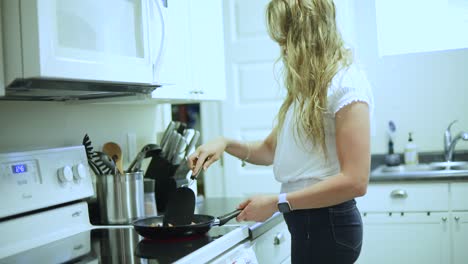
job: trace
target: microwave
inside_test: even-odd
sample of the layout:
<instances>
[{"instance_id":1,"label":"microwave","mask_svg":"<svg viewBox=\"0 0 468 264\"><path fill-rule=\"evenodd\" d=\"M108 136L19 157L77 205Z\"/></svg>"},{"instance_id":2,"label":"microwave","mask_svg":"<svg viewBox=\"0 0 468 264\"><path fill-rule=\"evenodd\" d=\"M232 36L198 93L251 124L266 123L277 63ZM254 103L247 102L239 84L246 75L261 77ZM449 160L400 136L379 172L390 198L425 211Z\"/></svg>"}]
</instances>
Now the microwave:
<instances>
[{"instance_id":1,"label":"microwave","mask_svg":"<svg viewBox=\"0 0 468 264\"><path fill-rule=\"evenodd\" d=\"M166 14L167 2L160 0L11 0L2 2L2 13L5 95L1 100L22 100L57 101L99 99L101 98L151 94L158 86L158 75L165 44Z\"/></svg>"}]
</instances>

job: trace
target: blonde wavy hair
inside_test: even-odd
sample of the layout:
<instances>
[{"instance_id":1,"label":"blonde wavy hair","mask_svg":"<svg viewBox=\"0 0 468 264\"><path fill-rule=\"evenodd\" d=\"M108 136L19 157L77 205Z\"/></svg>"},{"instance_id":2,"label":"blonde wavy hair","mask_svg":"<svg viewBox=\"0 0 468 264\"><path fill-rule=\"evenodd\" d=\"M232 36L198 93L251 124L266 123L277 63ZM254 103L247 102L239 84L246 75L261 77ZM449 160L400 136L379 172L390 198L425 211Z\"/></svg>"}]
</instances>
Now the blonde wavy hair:
<instances>
[{"instance_id":1,"label":"blonde wavy hair","mask_svg":"<svg viewBox=\"0 0 468 264\"><path fill-rule=\"evenodd\" d=\"M335 6L332 0L273 0L267 5L266 15L269 33L272 39L280 45L282 52L281 56L284 66L285 84L287 91L287 95L279 111L277 118L277 125L280 129L284 123L286 112L295 101L297 106L295 118L298 125L296 132L304 132L306 137L310 139L315 146L319 145L323 153L327 153L325 140L324 121L323 117L327 107L327 92L333 78L339 70L350 65L352 61L352 52L344 47L344 42L337 28Z\"/></svg>"}]
</instances>

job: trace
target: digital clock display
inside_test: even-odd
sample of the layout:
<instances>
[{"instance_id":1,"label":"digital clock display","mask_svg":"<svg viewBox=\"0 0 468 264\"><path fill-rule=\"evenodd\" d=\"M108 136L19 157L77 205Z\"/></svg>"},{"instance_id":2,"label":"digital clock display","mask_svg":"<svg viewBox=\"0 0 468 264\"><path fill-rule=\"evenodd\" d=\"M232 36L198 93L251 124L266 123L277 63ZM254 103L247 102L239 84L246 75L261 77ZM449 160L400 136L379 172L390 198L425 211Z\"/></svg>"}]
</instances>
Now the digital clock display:
<instances>
[{"instance_id":1,"label":"digital clock display","mask_svg":"<svg viewBox=\"0 0 468 264\"><path fill-rule=\"evenodd\" d=\"M27 165L25 164L15 164L17 165L12 165L12 170L13 174L17 174L26 173L27 171Z\"/></svg>"}]
</instances>

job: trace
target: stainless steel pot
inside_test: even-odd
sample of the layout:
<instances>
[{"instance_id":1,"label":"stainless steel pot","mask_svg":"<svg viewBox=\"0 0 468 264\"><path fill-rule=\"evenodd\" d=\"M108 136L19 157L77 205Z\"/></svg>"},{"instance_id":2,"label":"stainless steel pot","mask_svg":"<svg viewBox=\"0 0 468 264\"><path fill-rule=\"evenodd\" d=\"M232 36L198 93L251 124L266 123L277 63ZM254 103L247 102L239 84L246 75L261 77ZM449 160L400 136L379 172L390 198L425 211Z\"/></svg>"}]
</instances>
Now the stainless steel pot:
<instances>
[{"instance_id":1,"label":"stainless steel pot","mask_svg":"<svg viewBox=\"0 0 468 264\"><path fill-rule=\"evenodd\" d=\"M125 173L121 175L115 175L111 174L99 176L97 180L97 193L101 218L101 222L104 224L130 224L132 221L145 215L144 204L144 196L143 171L136 171L138 172Z\"/></svg>"}]
</instances>

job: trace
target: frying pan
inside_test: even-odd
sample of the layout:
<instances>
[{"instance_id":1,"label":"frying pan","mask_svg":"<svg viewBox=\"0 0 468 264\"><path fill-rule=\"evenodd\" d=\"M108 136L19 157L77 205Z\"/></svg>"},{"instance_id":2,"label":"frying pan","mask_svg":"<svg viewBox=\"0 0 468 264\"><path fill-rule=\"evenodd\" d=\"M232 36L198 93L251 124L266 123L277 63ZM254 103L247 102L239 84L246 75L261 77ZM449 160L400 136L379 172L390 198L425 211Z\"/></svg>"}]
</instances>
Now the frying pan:
<instances>
[{"instance_id":1,"label":"frying pan","mask_svg":"<svg viewBox=\"0 0 468 264\"><path fill-rule=\"evenodd\" d=\"M164 226L164 217L160 216L144 218L136 220L132 223L136 232L143 237L150 239L166 239L189 236L199 234L205 234L214 226L222 226L230 220L239 215L242 210L236 210L234 211L219 217L215 217L207 215L194 214L193 220L194 224L189 225L169 226Z\"/></svg>"}]
</instances>

